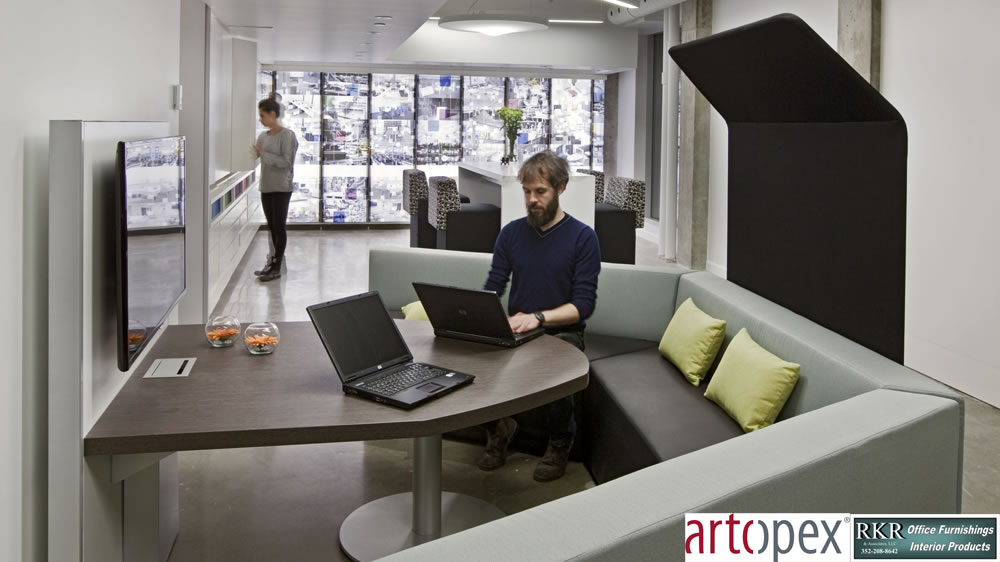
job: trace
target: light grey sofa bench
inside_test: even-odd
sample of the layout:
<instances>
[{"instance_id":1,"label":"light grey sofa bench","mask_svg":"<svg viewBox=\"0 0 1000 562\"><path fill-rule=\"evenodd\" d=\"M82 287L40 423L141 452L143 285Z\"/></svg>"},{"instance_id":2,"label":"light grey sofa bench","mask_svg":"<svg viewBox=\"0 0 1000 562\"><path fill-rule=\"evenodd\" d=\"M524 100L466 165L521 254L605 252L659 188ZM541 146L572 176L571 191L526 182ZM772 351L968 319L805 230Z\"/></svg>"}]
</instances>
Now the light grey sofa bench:
<instances>
[{"instance_id":1,"label":"light grey sofa bench","mask_svg":"<svg viewBox=\"0 0 1000 562\"><path fill-rule=\"evenodd\" d=\"M652 268L602 263L596 312L588 321L587 342L591 365L591 380L584 412L590 449L586 461L600 486L395 555L389 560L660 560L682 555L685 512L762 512L945 513L961 511L961 494L964 405L960 397L941 384L889 360L759 296L711 274L676 267ZM707 314L727 320L726 344L743 327L768 351L801 365L800 379L775 425L756 432L711 439L695 449L679 450L676 441L699 430L697 419L679 418L667 391L651 396L662 377L681 376L652 352L677 306L690 296ZM418 280L481 288L489 266L490 255L430 250L374 248L370 253L369 286L380 291L389 309L417 300L409 283ZM623 454L646 458L639 467L610 464L601 460ZM633 392L608 391L627 378L632 378ZM717 406L703 398L706 411Z\"/></svg>"}]
</instances>

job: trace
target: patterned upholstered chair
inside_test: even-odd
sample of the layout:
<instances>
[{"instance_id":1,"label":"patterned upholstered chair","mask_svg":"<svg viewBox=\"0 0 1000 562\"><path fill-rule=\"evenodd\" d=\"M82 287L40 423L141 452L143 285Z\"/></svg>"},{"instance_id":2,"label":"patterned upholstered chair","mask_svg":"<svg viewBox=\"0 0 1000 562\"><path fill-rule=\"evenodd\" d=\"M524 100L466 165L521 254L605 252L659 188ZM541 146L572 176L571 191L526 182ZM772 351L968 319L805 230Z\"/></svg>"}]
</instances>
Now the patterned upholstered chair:
<instances>
[{"instance_id":1,"label":"patterned upholstered chair","mask_svg":"<svg viewBox=\"0 0 1000 562\"><path fill-rule=\"evenodd\" d=\"M600 244L602 261L616 263L635 264L636 230L644 225L645 203L645 182L611 175L605 186L604 201L595 204L595 224L594 229Z\"/></svg>"},{"instance_id":2,"label":"patterned upholstered chair","mask_svg":"<svg viewBox=\"0 0 1000 562\"><path fill-rule=\"evenodd\" d=\"M429 179L427 202L428 206L427 221L436 232L436 247L440 249L483 252L491 253L500 230L500 208L491 204L463 203L459 195L456 181L452 178L441 176L436 176Z\"/></svg>"},{"instance_id":3,"label":"patterned upholstered chair","mask_svg":"<svg viewBox=\"0 0 1000 562\"><path fill-rule=\"evenodd\" d=\"M428 209L428 192L426 174L422 171L415 169L408 169L403 171L403 207L410 215L410 247L434 248L436 244L436 232L427 221Z\"/></svg>"},{"instance_id":4,"label":"patterned upholstered chair","mask_svg":"<svg viewBox=\"0 0 1000 562\"><path fill-rule=\"evenodd\" d=\"M595 177L595 202L600 203L604 201L604 191L605 176L603 172L589 169L581 169L576 170L577 172L591 175Z\"/></svg>"},{"instance_id":5,"label":"patterned upholstered chair","mask_svg":"<svg viewBox=\"0 0 1000 562\"><path fill-rule=\"evenodd\" d=\"M403 170L403 207L410 215L410 247L436 248L436 232L430 224L427 218L428 211L427 202L428 191L426 174L422 170L412 169ZM469 198L460 194L460 203L470 203Z\"/></svg>"},{"instance_id":6,"label":"patterned upholstered chair","mask_svg":"<svg viewBox=\"0 0 1000 562\"><path fill-rule=\"evenodd\" d=\"M644 181L616 176L612 176L605 187L604 201L621 209L633 211L634 215L635 228L642 228L644 224L644 218L646 207L646 186Z\"/></svg>"}]
</instances>

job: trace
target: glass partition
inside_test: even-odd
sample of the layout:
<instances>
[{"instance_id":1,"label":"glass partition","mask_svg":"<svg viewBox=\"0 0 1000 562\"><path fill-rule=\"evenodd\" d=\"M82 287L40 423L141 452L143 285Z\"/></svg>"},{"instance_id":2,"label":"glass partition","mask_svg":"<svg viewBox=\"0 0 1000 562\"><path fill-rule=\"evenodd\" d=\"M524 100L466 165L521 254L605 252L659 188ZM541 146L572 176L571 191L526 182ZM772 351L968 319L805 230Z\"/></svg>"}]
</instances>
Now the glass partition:
<instances>
[{"instance_id":1,"label":"glass partition","mask_svg":"<svg viewBox=\"0 0 1000 562\"><path fill-rule=\"evenodd\" d=\"M591 160L592 85L591 80L575 79L551 79L552 96L552 131L550 148L556 155L567 159L571 169L590 168Z\"/></svg>"},{"instance_id":2,"label":"glass partition","mask_svg":"<svg viewBox=\"0 0 1000 562\"><path fill-rule=\"evenodd\" d=\"M298 141L298 149L294 165L293 192L289 208L288 222L319 222L319 188L320 170L319 155L321 101L320 94L320 72L276 72L277 92L284 110L283 125L295 133Z\"/></svg>"},{"instance_id":3,"label":"glass partition","mask_svg":"<svg viewBox=\"0 0 1000 562\"><path fill-rule=\"evenodd\" d=\"M257 96L264 100L273 87L283 108L283 124L295 133L299 142L289 221L353 223L382 222L407 222L410 216L402 210L402 171L416 166L429 176L442 175L456 177L458 162L499 162L504 152L503 124L496 111L505 105L525 111L516 149L519 162L547 148L568 160L572 168L604 169L604 80L580 79L510 78L475 76L342 73L279 71L258 73Z\"/></svg>"},{"instance_id":4,"label":"glass partition","mask_svg":"<svg viewBox=\"0 0 1000 562\"><path fill-rule=\"evenodd\" d=\"M368 222L369 137L368 133L369 111L369 76L365 74L341 73L323 73L322 150L322 170L323 184L322 197L324 222L336 222L361 223Z\"/></svg>"},{"instance_id":5,"label":"glass partition","mask_svg":"<svg viewBox=\"0 0 1000 562\"><path fill-rule=\"evenodd\" d=\"M505 94L505 79L501 77L475 77L465 76L463 80L462 126L463 130L463 159L471 161L499 162L503 155L504 145L503 123L495 111L504 106Z\"/></svg>"},{"instance_id":6,"label":"glass partition","mask_svg":"<svg viewBox=\"0 0 1000 562\"><path fill-rule=\"evenodd\" d=\"M549 137L550 101L549 97L550 85L550 79L517 77L508 79L507 85L506 106L523 110L523 119L515 149L518 162L522 162L533 154L544 151L549 146Z\"/></svg>"},{"instance_id":7,"label":"glass partition","mask_svg":"<svg viewBox=\"0 0 1000 562\"><path fill-rule=\"evenodd\" d=\"M407 222L410 216L402 207L402 171L413 167L414 147L414 91L415 77L411 74L373 74L371 78L371 110L370 117L371 139L371 166L370 221L375 222Z\"/></svg>"},{"instance_id":8,"label":"glass partition","mask_svg":"<svg viewBox=\"0 0 1000 562\"><path fill-rule=\"evenodd\" d=\"M416 161L417 167L425 172L428 177L440 175L457 177L457 164L462 158L461 142L462 86L461 76L453 75L418 75L417 80L417 134Z\"/></svg>"},{"instance_id":9,"label":"glass partition","mask_svg":"<svg viewBox=\"0 0 1000 562\"><path fill-rule=\"evenodd\" d=\"M606 80L593 80L593 102L592 106L593 116L592 132L593 144L591 169L598 171L604 171L604 136L605 114L605 102L604 97Z\"/></svg>"}]
</instances>

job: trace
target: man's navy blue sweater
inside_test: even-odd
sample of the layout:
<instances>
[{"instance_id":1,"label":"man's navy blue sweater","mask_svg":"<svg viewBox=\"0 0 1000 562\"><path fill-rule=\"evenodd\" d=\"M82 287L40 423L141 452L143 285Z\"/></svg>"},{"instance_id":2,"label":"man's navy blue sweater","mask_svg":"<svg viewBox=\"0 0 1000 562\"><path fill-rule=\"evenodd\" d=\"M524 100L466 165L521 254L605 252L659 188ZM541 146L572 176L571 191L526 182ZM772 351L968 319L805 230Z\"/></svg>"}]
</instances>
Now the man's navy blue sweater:
<instances>
[{"instance_id":1,"label":"man's navy blue sweater","mask_svg":"<svg viewBox=\"0 0 1000 562\"><path fill-rule=\"evenodd\" d=\"M600 271L600 250L595 232L585 224L567 214L562 220L544 233L529 225L525 218L512 221L502 229L495 244L491 268L484 288L502 295L513 272L508 310L510 315L520 312L528 314L553 309L571 302L581 315L579 325L552 327L549 331L579 330L585 328L585 321L594 312L598 279Z\"/></svg>"}]
</instances>

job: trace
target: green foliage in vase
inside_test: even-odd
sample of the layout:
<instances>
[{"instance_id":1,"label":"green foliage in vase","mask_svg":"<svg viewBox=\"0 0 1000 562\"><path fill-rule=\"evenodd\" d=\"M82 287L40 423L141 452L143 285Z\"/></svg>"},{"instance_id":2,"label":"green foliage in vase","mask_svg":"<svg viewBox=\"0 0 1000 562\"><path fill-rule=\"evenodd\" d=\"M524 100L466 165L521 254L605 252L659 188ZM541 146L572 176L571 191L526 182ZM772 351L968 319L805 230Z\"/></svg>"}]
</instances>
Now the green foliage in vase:
<instances>
[{"instance_id":1,"label":"green foliage in vase","mask_svg":"<svg viewBox=\"0 0 1000 562\"><path fill-rule=\"evenodd\" d=\"M503 119L505 134L509 142L509 151L508 155L513 156L514 147L520 126L523 120L523 110L506 107L502 107L496 113Z\"/></svg>"}]
</instances>

